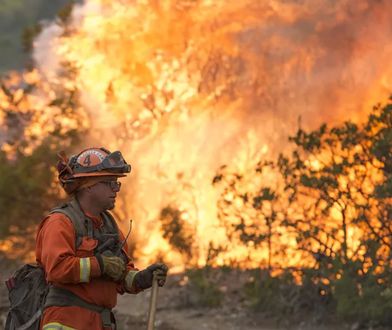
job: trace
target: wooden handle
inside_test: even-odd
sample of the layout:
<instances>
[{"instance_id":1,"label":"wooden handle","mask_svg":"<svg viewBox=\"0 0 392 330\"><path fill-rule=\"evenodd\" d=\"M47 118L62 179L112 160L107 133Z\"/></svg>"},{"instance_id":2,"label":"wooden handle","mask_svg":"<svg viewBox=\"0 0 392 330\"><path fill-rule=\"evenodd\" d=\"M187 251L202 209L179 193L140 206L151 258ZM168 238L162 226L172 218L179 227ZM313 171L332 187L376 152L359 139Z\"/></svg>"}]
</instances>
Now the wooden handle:
<instances>
[{"instance_id":1,"label":"wooden handle","mask_svg":"<svg viewBox=\"0 0 392 330\"><path fill-rule=\"evenodd\" d=\"M158 281L157 276L155 271L153 274L152 288L150 301L149 312L148 317L147 330L153 330L154 328L155 317L157 300L158 290Z\"/></svg>"}]
</instances>

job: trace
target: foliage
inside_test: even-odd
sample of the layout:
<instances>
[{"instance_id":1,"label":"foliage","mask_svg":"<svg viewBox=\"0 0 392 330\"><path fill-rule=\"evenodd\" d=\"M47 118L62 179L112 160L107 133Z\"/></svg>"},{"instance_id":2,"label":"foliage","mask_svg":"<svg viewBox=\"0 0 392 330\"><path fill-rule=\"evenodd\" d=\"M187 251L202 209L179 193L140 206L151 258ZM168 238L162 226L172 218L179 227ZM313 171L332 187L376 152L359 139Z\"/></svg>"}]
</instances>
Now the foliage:
<instances>
[{"instance_id":1,"label":"foliage","mask_svg":"<svg viewBox=\"0 0 392 330\"><path fill-rule=\"evenodd\" d=\"M74 129L64 129L60 122L52 126L53 130L46 132L44 136L32 136L28 134L33 117L25 116L21 121L21 114L17 112L15 107L14 108L1 109L5 115L3 130L6 139L3 143L4 149L0 149L0 193L0 239L10 234L22 234L29 231L29 226L36 224L41 220L45 213L57 203L61 197L60 186L55 182L56 174L55 165L57 161L57 153L61 150L68 150L79 142L79 133Z\"/></svg>"},{"instance_id":2,"label":"foliage","mask_svg":"<svg viewBox=\"0 0 392 330\"><path fill-rule=\"evenodd\" d=\"M253 306L276 315L292 315L306 311L317 317L330 312L343 320L358 320L363 323L390 324L392 308L390 301L391 274L390 263L392 255L392 208L391 204L392 188L392 103L382 106L376 106L363 124L348 122L330 128L325 124L310 132L300 129L290 140L293 144L291 155L280 155L276 162L260 162L254 167L250 179L245 179L246 174L228 170L224 165L213 179L213 184L220 189L221 197L218 203L219 216L230 238L247 247L251 244L260 251L280 248L281 242L273 237L274 233L288 233L287 238L295 238L288 247L294 254L301 255L302 266L300 279L296 281L285 274L273 277L270 263L269 275L258 274L246 289ZM261 178L265 166L280 170L276 175L278 184L271 186L271 180ZM284 268L290 261L283 255L279 260ZM261 207L265 202L270 204L268 208ZM270 240L271 244L262 244Z\"/></svg>"},{"instance_id":3,"label":"foliage","mask_svg":"<svg viewBox=\"0 0 392 330\"><path fill-rule=\"evenodd\" d=\"M75 4L75 0L70 0L58 11L57 16L61 23L61 24L65 25L69 22L73 8Z\"/></svg>"},{"instance_id":4,"label":"foliage","mask_svg":"<svg viewBox=\"0 0 392 330\"><path fill-rule=\"evenodd\" d=\"M277 230L282 220L283 208L283 202L279 197L279 192L280 187L278 183L273 183L272 177L277 174L276 168L272 162L260 162L252 169L247 171L239 172L234 169L230 169L226 166L221 167L213 179L212 183L219 190L220 194L217 205L218 207L218 217L228 236L232 245L245 245L249 250L254 249L259 250L264 248L268 251L267 262L268 269L272 267L273 257L284 251L280 232Z\"/></svg>"},{"instance_id":5,"label":"foliage","mask_svg":"<svg viewBox=\"0 0 392 330\"><path fill-rule=\"evenodd\" d=\"M42 26L40 23L36 23L36 24L26 27L22 33L22 42L23 50L28 53L32 51L33 49L33 43L35 38L40 34L42 30Z\"/></svg>"},{"instance_id":6,"label":"foliage","mask_svg":"<svg viewBox=\"0 0 392 330\"><path fill-rule=\"evenodd\" d=\"M313 283L325 283L325 290L335 304L337 316L346 320L375 321L386 324L390 321L391 305L387 298L391 275L390 267L392 235L390 198L392 191L390 186L392 153L392 108L390 103L383 107L375 107L365 123L361 125L347 122L342 125L329 128L324 124L317 130L308 133L300 129L291 140L296 145L290 157L280 156L278 162L281 172L285 179L285 189L292 213L287 215L286 224L296 233L297 249L305 252L315 260Z\"/></svg>"},{"instance_id":7,"label":"foliage","mask_svg":"<svg viewBox=\"0 0 392 330\"><path fill-rule=\"evenodd\" d=\"M11 69L22 69L29 56L23 52L22 48L29 49L29 42L27 36L32 33L36 35L34 30L41 25L40 21L44 19L53 18L58 10L67 4L69 0L54 0L50 1L40 0L2 0L0 3L0 47L2 51L0 53L0 72L5 72ZM23 46L20 39L23 38ZM28 32L24 32L26 28Z\"/></svg>"},{"instance_id":8,"label":"foliage","mask_svg":"<svg viewBox=\"0 0 392 330\"><path fill-rule=\"evenodd\" d=\"M25 232L30 225L35 224L41 219L44 213L50 209L59 198L56 190L50 188L55 175L48 164L54 164L56 160L56 151L51 149L51 140L47 138L31 155L25 156L18 152L15 159L11 160L7 159L6 153L0 150L0 170L1 174L0 179L0 238L4 238L11 231L21 233Z\"/></svg>"},{"instance_id":9,"label":"foliage","mask_svg":"<svg viewBox=\"0 0 392 330\"><path fill-rule=\"evenodd\" d=\"M329 298L324 292L320 285L311 280L312 270L304 269L302 276L303 282L298 284L290 269L286 269L280 274L272 277L269 272L261 270L254 270L252 275L244 287L245 292L250 306L258 312L264 312L267 316L276 318L279 323L288 326L291 322L302 320L305 313L308 319L312 319L316 322L326 318L330 309L330 303Z\"/></svg>"},{"instance_id":10,"label":"foliage","mask_svg":"<svg viewBox=\"0 0 392 330\"><path fill-rule=\"evenodd\" d=\"M162 225L163 237L168 240L169 244L189 261L192 257L192 244L193 246L192 232L193 230L189 228L182 217L182 212L178 209L172 206L166 206L161 211L160 218Z\"/></svg>"},{"instance_id":11,"label":"foliage","mask_svg":"<svg viewBox=\"0 0 392 330\"><path fill-rule=\"evenodd\" d=\"M56 172L55 167L57 151L72 149L79 141L79 134L83 134L84 129L85 113L80 107L78 101L78 94L75 89L54 84L49 86L39 75L35 69L21 74L13 73L0 77L0 167L1 176L0 181L0 238L4 238L10 234L21 234L31 232L30 228L31 224L37 224L47 211L61 198L58 184L54 182ZM37 102L37 95L41 95L46 102ZM68 70L64 70L64 75L73 73Z\"/></svg>"},{"instance_id":12,"label":"foliage","mask_svg":"<svg viewBox=\"0 0 392 330\"><path fill-rule=\"evenodd\" d=\"M291 206L301 210L300 214L291 217L289 225L296 229L299 247L314 255L321 254L330 257L339 257L345 265L350 259L361 259L360 255L368 255L362 261L371 262L376 260L369 260L372 246L368 245L374 241L380 244L379 249L387 249L383 256L389 260L392 229L388 216L389 203L388 196L391 192L388 186L390 175L389 169L391 160L391 107L388 105L383 108L376 108L362 127L349 122L329 129L324 125L319 129L308 134L300 129L291 140L297 145L290 160L282 155L279 160L279 165L286 180L286 190L289 194Z\"/></svg>"},{"instance_id":13,"label":"foliage","mask_svg":"<svg viewBox=\"0 0 392 330\"><path fill-rule=\"evenodd\" d=\"M292 139L296 146L291 158L280 156L279 165L284 178L291 208L295 210L295 216L289 214L287 224L295 230L298 248L309 253L318 261L322 258L330 258L339 260L343 269L351 260L362 263L361 271L365 272L390 259L391 249L392 229L390 219L389 183L390 177L389 167L391 162L391 107L388 105L383 108L376 108L362 127L349 122L329 129L324 125L314 132L307 133L300 129Z\"/></svg>"},{"instance_id":14,"label":"foliage","mask_svg":"<svg viewBox=\"0 0 392 330\"><path fill-rule=\"evenodd\" d=\"M343 319L352 321L357 320L366 323L370 321L382 324L389 324L392 320L391 316L392 308L390 291L391 281L391 269L384 269L381 273L373 272L361 273L361 262L351 262L345 265L343 274L337 277L333 277L329 285L333 298L336 304L336 310L337 316ZM331 268L331 273L336 270Z\"/></svg>"},{"instance_id":15,"label":"foliage","mask_svg":"<svg viewBox=\"0 0 392 330\"><path fill-rule=\"evenodd\" d=\"M216 307L221 305L223 297L222 293L219 289L218 285L219 281L214 277L213 272L210 272L211 268L208 266L198 269L198 268L187 270L186 273L189 279L189 287L191 292L192 298L191 304L200 305L204 307Z\"/></svg>"}]
</instances>

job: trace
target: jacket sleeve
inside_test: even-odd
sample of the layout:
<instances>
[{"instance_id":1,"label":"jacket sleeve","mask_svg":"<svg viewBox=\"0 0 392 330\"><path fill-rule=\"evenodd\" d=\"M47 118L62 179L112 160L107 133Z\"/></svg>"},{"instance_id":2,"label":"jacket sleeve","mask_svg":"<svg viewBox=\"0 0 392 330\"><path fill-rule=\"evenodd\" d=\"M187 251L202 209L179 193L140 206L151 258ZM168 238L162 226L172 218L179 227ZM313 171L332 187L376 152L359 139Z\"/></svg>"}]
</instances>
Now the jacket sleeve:
<instances>
[{"instance_id":1,"label":"jacket sleeve","mask_svg":"<svg viewBox=\"0 0 392 330\"><path fill-rule=\"evenodd\" d=\"M88 283L92 277L99 277L101 273L97 259L93 256L84 258L76 256L75 241L76 234L73 226L71 220L61 213L54 213L43 220L38 230L37 237L36 254L37 260L43 267L46 274L46 278L48 282L67 283Z\"/></svg>"},{"instance_id":2,"label":"jacket sleeve","mask_svg":"<svg viewBox=\"0 0 392 330\"><path fill-rule=\"evenodd\" d=\"M132 294L136 294L142 291L144 291L136 287L134 286L136 285L128 286L130 285L128 284L133 282L133 278L134 276L138 271L129 255L130 255L129 250L128 242L126 242L123 248L123 252L127 253L128 258L127 271L124 280L118 285L117 289L118 293L122 294L126 292ZM119 232L121 241L123 241L125 238L124 234L121 231ZM131 277L132 281L128 281Z\"/></svg>"}]
</instances>

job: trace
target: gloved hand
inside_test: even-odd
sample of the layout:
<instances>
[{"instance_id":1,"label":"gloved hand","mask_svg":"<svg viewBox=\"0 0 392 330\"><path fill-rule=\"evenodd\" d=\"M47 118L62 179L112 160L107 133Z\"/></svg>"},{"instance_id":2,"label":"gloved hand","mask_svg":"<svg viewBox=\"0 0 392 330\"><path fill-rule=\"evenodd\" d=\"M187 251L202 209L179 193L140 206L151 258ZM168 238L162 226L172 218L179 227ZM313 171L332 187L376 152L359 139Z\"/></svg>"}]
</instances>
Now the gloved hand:
<instances>
[{"instance_id":1,"label":"gloved hand","mask_svg":"<svg viewBox=\"0 0 392 330\"><path fill-rule=\"evenodd\" d=\"M137 287L144 290L145 289L150 288L152 285L154 273L156 274L156 278L158 279L158 285L161 287L165 284L168 268L164 263L156 263L149 266L145 269L136 273L134 277L134 281Z\"/></svg>"},{"instance_id":2,"label":"gloved hand","mask_svg":"<svg viewBox=\"0 0 392 330\"><path fill-rule=\"evenodd\" d=\"M96 257L100 266L102 274L106 275L115 281L118 281L122 279L125 275L126 270L126 266L124 262L120 257L112 256L108 256L97 254Z\"/></svg>"}]
</instances>

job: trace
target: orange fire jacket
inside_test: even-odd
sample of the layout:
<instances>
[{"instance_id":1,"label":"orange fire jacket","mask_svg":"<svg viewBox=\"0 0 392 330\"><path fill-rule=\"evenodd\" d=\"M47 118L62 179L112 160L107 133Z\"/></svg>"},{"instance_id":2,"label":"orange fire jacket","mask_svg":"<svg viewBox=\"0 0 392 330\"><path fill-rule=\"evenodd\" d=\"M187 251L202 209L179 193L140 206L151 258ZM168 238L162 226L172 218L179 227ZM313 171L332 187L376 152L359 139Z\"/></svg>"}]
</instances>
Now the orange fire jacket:
<instances>
[{"instance_id":1,"label":"orange fire jacket","mask_svg":"<svg viewBox=\"0 0 392 330\"><path fill-rule=\"evenodd\" d=\"M124 282L118 283L102 277L99 265L93 251L99 241L84 236L78 249L75 248L75 240L76 232L70 219L63 214L55 213L45 218L39 226L36 239L36 260L44 268L46 275L46 280L58 287L65 288L90 303L112 309L117 304L117 293L122 294L126 291ZM100 314L77 306L63 307L52 306L45 309L41 322L41 329L48 330L56 329L99 330L105 329L102 325ZM94 226L98 228L103 225L102 219L87 215L92 221ZM133 271L137 270L132 262L128 262L127 269ZM124 244L123 251L128 254L128 245ZM137 293L141 290L133 289L127 293ZM120 239L125 239L123 234L120 230Z\"/></svg>"}]
</instances>

